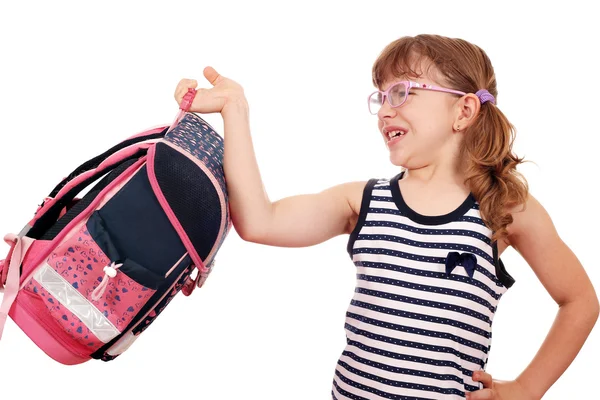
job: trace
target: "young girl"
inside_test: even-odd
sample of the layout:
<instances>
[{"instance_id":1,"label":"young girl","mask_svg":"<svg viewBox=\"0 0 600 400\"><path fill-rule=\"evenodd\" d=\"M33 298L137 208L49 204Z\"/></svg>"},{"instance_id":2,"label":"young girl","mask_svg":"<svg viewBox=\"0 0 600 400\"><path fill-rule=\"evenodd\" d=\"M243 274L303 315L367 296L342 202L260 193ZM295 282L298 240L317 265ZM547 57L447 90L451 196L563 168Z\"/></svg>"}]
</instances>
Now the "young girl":
<instances>
[{"instance_id":1,"label":"young girl","mask_svg":"<svg viewBox=\"0 0 600 400\"><path fill-rule=\"evenodd\" d=\"M512 153L514 129L496 104L497 87L494 71L485 51L463 40L431 35L401 38L387 45L373 66L373 82L377 90L368 96L368 111L377 116L378 127L393 164L402 169L395 177L340 184L316 194L299 195L272 202L264 189L251 142L248 106L241 86L207 66L203 74L214 87L198 90L190 111L202 113L220 112L224 121L225 152L224 163L233 223L240 237L247 241L282 247L312 246L344 233L349 235L347 250L357 268L357 286L346 316L347 345L338 361L333 380L332 399L474 399L532 400L541 398L572 362L597 320L599 309L597 296L580 262L558 235L545 209L528 191L527 182L515 169L523 161ZM485 370L491 346L492 322L500 298L515 282L499 258L510 245L522 255L560 307L555 323L533 361L514 381L495 381ZM196 88L197 81L184 79L178 85L174 95L179 104L189 88Z\"/></svg>"}]
</instances>

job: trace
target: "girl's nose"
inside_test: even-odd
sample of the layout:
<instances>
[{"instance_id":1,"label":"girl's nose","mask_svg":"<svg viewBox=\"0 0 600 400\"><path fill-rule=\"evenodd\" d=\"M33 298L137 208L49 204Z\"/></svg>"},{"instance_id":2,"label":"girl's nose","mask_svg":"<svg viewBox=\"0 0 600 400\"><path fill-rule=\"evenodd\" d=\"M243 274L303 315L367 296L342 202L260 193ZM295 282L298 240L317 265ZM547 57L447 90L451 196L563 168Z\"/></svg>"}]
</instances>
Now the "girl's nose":
<instances>
[{"instance_id":1,"label":"girl's nose","mask_svg":"<svg viewBox=\"0 0 600 400\"><path fill-rule=\"evenodd\" d=\"M383 119L386 117L394 117L396 114L396 108L393 108L387 100L387 98L385 98L381 106L381 107L377 113L379 119Z\"/></svg>"}]
</instances>

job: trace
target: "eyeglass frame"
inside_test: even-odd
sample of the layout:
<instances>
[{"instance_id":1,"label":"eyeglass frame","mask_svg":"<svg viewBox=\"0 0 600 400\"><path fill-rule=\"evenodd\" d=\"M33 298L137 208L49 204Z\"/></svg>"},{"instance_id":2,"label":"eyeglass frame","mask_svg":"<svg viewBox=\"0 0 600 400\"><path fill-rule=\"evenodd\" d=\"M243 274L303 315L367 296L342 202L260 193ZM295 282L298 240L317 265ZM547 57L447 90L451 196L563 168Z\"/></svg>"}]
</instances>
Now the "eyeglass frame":
<instances>
[{"instance_id":1,"label":"eyeglass frame","mask_svg":"<svg viewBox=\"0 0 600 400\"><path fill-rule=\"evenodd\" d=\"M392 108L397 108L404 104L407 100L409 91L414 88L435 91L460 95L466 95L467 93L460 91L452 89L445 88L438 86L426 84L422 84L417 82L405 80L406 81L400 81L392 84L387 90L383 91L377 90L368 95L368 107L370 114L377 115L378 111L374 113L371 112L370 101L371 97L376 93L380 93L384 96L380 107L380 110L387 98L388 102ZM390 98L388 94L393 88L401 84L405 86L406 93L407 93L403 101L398 105L394 106L391 102Z\"/></svg>"}]
</instances>

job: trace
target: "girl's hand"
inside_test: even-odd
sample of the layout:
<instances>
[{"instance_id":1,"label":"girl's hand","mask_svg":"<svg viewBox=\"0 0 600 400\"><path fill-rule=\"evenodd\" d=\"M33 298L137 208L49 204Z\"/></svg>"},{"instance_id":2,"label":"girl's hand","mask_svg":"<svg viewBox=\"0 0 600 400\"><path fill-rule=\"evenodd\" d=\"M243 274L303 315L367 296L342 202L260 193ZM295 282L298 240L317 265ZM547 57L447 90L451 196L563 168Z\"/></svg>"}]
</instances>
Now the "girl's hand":
<instances>
[{"instance_id":1,"label":"girl's hand","mask_svg":"<svg viewBox=\"0 0 600 400\"><path fill-rule=\"evenodd\" d=\"M503 381L493 380L491 375L483 371L475 371L473 375L473 380L482 382L485 388L466 394L466 400L538 400L529 393L526 390L518 381Z\"/></svg>"},{"instance_id":2,"label":"girl's hand","mask_svg":"<svg viewBox=\"0 0 600 400\"><path fill-rule=\"evenodd\" d=\"M196 88L198 84L196 80L188 79L182 79L177 86L174 95L176 101L180 106L184 96L188 91L189 88L194 88L197 92L189 111L208 114L209 113L224 113L228 107L241 104L246 104L243 88L236 82L221 75L212 67L206 67L203 72L205 78L211 83L213 87L209 89L202 88L196 89Z\"/></svg>"}]
</instances>

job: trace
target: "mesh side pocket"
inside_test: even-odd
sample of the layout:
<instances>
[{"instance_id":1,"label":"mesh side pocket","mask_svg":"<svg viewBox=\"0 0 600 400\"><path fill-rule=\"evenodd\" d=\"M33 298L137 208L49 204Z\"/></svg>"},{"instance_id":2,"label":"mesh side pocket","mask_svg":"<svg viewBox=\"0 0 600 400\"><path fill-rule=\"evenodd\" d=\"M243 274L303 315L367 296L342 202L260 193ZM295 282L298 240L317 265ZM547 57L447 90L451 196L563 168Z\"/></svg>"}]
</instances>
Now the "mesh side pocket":
<instances>
[{"instance_id":1,"label":"mesh side pocket","mask_svg":"<svg viewBox=\"0 0 600 400\"><path fill-rule=\"evenodd\" d=\"M167 202L202 260L206 259L218 238L221 227L223 212L218 194L210 177L190 159L176 150L163 143L157 143L154 161L154 172L158 184Z\"/></svg>"}]
</instances>

